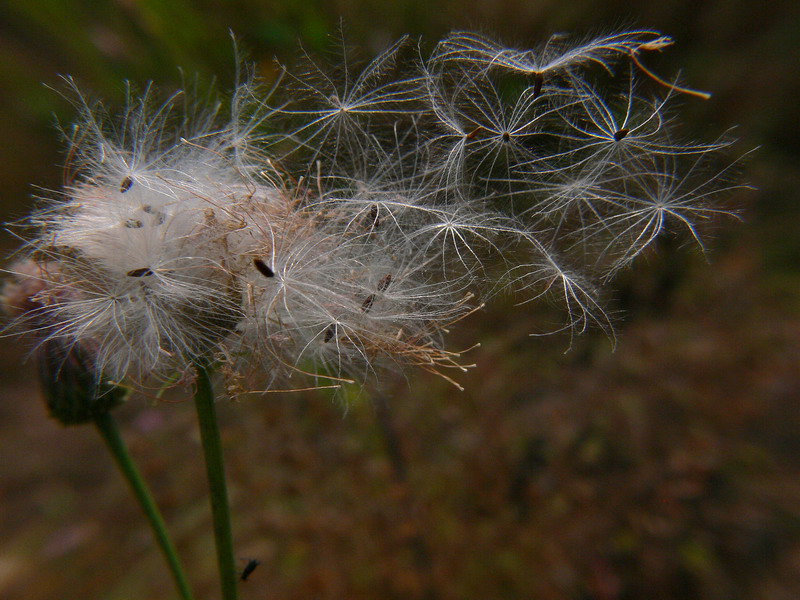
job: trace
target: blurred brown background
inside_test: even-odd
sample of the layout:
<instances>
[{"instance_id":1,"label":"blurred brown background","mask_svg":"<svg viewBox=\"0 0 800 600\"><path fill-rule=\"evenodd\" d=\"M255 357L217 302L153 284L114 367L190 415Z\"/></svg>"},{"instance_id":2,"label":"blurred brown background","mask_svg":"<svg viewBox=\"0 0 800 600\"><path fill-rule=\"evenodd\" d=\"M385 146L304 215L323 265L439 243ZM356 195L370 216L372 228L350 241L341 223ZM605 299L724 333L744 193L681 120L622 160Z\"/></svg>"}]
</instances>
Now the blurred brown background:
<instances>
[{"instance_id":1,"label":"blurred brown background","mask_svg":"<svg viewBox=\"0 0 800 600\"><path fill-rule=\"evenodd\" d=\"M223 90L234 78L231 30L269 78L273 55L290 62L299 39L309 51L323 51L343 18L349 42L372 52L403 33L422 34L431 42L454 27L477 29L524 47L557 32L590 33L628 26L658 29L677 38L675 48L650 60L662 74L682 70L690 85L715 93L709 102L687 100L682 110L689 130L708 140L736 123L741 152L760 147L745 163L745 178L759 189L736 197L745 223L722 222L710 246L709 263L692 248L652 256L617 282L614 308L624 311L616 353L602 334L586 334L565 354L569 341L561 336L528 338L556 318L547 307L491 306L453 332L452 348L483 343L471 356L479 366L461 378L463 394L431 376L415 373L386 387L382 398L357 401L347 411L323 394L272 396L221 405L239 556L264 562L242 587L242 599L395 599L456 600L794 599L800 597L800 150L800 55L800 2L648 0L639 3L593 0L361 0L209 1L169 0L6 0L0 6L0 210L5 221L27 214L37 187L58 188L64 158L52 116L69 123L73 108L55 92L59 74L72 74L84 88L114 104L122 102L124 79L178 86L179 71L217 76ZM63 429L47 418L18 340L0 340L0 599L162 600L175 595L142 517L92 429ZM127 440L154 488L201 599L216 597L215 562L197 438L190 404L135 399L118 412ZM16 242L5 235L2 248L9 253Z\"/></svg>"}]
</instances>

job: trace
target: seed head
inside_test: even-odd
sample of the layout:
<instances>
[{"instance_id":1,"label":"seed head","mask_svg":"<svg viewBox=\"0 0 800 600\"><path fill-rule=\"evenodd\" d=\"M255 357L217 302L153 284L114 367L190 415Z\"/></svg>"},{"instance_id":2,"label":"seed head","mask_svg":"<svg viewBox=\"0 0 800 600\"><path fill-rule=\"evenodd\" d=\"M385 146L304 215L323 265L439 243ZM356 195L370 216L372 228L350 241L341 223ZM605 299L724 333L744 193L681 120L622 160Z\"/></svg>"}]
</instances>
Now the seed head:
<instances>
[{"instance_id":1,"label":"seed head","mask_svg":"<svg viewBox=\"0 0 800 600\"><path fill-rule=\"evenodd\" d=\"M37 273L6 287L6 307L39 334L42 345L113 380L175 379L201 357L224 357L229 371L266 372L270 381L302 373L335 380L376 377L379 365L415 365L440 374L461 366L459 354L444 349L444 332L499 292L513 292L525 303L547 296L565 306L566 328L577 334L592 325L614 334L599 297L603 283L643 254L667 228L682 230L701 244L699 224L722 211L716 198L733 188L726 170L711 167L730 141L686 142L671 106L676 95L688 91L647 71L638 56L673 43L654 31L629 31L575 43L558 35L532 50L512 49L474 33L452 33L426 59L404 38L366 64L343 55L339 79L308 57L306 70L285 69L282 82L267 94L251 76L237 83L229 102L193 100L185 90L160 101L149 86L139 95L130 90L126 108L119 118L85 99L68 79L82 116L70 135L69 177L65 188L30 218L26 249Z\"/></svg>"}]
</instances>

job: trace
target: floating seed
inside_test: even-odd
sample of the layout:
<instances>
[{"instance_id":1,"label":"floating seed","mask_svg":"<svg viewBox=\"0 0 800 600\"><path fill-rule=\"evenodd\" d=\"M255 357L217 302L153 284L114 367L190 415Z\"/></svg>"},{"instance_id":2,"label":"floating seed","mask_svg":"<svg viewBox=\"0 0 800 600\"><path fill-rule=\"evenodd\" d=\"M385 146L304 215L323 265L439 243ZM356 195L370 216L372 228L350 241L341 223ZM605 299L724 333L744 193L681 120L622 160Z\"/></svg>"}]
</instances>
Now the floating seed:
<instances>
[{"instance_id":1,"label":"floating seed","mask_svg":"<svg viewBox=\"0 0 800 600\"><path fill-rule=\"evenodd\" d=\"M471 140L475 138L483 129L483 127L479 126L478 126L468 134L465 136L467 140Z\"/></svg>"},{"instance_id":2,"label":"floating seed","mask_svg":"<svg viewBox=\"0 0 800 600\"><path fill-rule=\"evenodd\" d=\"M541 92L544 81L544 75L541 73L535 73L533 76L534 81L533 88L534 88L533 95L533 99L538 98Z\"/></svg>"},{"instance_id":3,"label":"floating seed","mask_svg":"<svg viewBox=\"0 0 800 600\"><path fill-rule=\"evenodd\" d=\"M136 269L127 272L127 276L132 277L138 278L152 275L153 271L148 267Z\"/></svg>"},{"instance_id":4,"label":"floating seed","mask_svg":"<svg viewBox=\"0 0 800 600\"><path fill-rule=\"evenodd\" d=\"M122 181L120 185L120 193L124 193L131 189L131 188L133 184L133 180L130 176L126 176Z\"/></svg>"},{"instance_id":5,"label":"floating seed","mask_svg":"<svg viewBox=\"0 0 800 600\"><path fill-rule=\"evenodd\" d=\"M333 338L335 334L335 325L330 325L326 330L324 336L324 342L326 343L330 342Z\"/></svg>"},{"instance_id":6,"label":"floating seed","mask_svg":"<svg viewBox=\"0 0 800 600\"><path fill-rule=\"evenodd\" d=\"M257 258L253 260L254 265L261 274L267 278L271 278L275 276L274 271L262 260Z\"/></svg>"},{"instance_id":7,"label":"floating seed","mask_svg":"<svg viewBox=\"0 0 800 600\"><path fill-rule=\"evenodd\" d=\"M361 306L361 310L364 312L369 312L373 305L375 300L375 294L370 294L364 301Z\"/></svg>"},{"instance_id":8,"label":"floating seed","mask_svg":"<svg viewBox=\"0 0 800 600\"><path fill-rule=\"evenodd\" d=\"M128 228L142 228L143 224L141 220L135 219L128 219L125 223L125 227Z\"/></svg>"},{"instance_id":9,"label":"floating seed","mask_svg":"<svg viewBox=\"0 0 800 600\"><path fill-rule=\"evenodd\" d=\"M617 131L613 134L613 139L617 142L618 142L625 138L628 134L630 129L624 128Z\"/></svg>"},{"instance_id":10,"label":"floating seed","mask_svg":"<svg viewBox=\"0 0 800 600\"><path fill-rule=\"evenodd\" d=\"M378 284L378 291L381 292L385 291L388 288L392 281L392 274L386 274L381 279Z\"/></svg>"}]
</instances>

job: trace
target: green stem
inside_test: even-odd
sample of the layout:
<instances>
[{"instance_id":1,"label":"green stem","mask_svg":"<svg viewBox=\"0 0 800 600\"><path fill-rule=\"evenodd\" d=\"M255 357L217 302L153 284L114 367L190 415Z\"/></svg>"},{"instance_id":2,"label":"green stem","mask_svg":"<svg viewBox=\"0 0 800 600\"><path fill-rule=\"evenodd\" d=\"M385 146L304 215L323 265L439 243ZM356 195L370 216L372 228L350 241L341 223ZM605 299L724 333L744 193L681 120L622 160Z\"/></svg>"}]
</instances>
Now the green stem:
<instances>
[{"instance_id":1,"label":"green stem","mask_svg":"<svg viewBox=\"0 0 800 600\"><path fill-rule=\"evenodd\" d=\"M237 572L233 552L232 531L223 457L217 420L213 390L210 379L208 365L198 361L195 365L197 373L195 401L206 465L210 495L219 573L223 600L237 600Z\"/></svg>"},{"instance_id":2,"label":"green stem","mask_svg":"<svg viewBox=\"0 0 800 600\"><path fill-rule=\"evenodd\" d=\"M186 577L181 567L176 550L168 535L165 523L145 482L135 465L116 424L108 411L94 417L94 423L135 495L150 524L154 535L171 571L180 595L183 600L194 600Z\"/></svg>"}]
</instances>

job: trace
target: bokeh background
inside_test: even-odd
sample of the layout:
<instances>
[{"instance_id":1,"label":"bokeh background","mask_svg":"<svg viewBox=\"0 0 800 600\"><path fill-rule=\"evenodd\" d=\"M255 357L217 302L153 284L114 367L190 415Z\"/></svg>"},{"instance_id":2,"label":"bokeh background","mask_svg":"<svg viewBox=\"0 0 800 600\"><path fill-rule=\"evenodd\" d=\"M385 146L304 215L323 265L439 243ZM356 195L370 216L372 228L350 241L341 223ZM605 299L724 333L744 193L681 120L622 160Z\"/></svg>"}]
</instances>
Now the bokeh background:
<instances>
[{"instance_id":1,"label":"bokeh background","mask_svg":"<svg viewBox=\"0 0 800 600\"><path fill-rule=\"evenodd\" d=\"M241 589L242 599L564 600L691 599L795 599L800 597L800 177L800 4L792 0L645 0L635 3L612 0L115 0L3 0L0 4L0 210L5 221L27 213L38 188L58 188L65 159L54 121L70 122L74 110L57 92L60 74L72 74L84 89L114 105L123 101L125 79L176 87L183 72L216 77L222 90L234 80L233 32L266 79L275 76L274 56L291 65L300 41L309 52L324 52L343 19L347 41L371 54L404 32L432 41L453 28L479 29L519 46L530 46L556 32L590 33L627 26L656 28L677 38L675 47L647 62L664 74L681 70L692 86L715 93L710 101L687 100L682 113L690 131L708 140L737 123L738 153L759 147L744 163L745 179L758 188L733 198L744 222L721 221L706 256L672 243L617 280L613 308L621 312L616 352L602 333L588 334L572 343L565 336L527 337L557 316L546 306L513 307L500 301L463 323L451 335L452 348L483 344L470 355L478 366L460 378L464 393L431 376L413 372L347 408L320 393L270 396L220 404L231 485L237 555L263 562ZM0 338L0 599L160 600L174 597L172 585L137 507L93 429L64 429L47 418L23 344ZM116 413L165 513L200 599L217 598L213 545L192 403L138 398ZM6 234L1 249L9 254L15 241Z\"/></svg>"}]
</instances>

